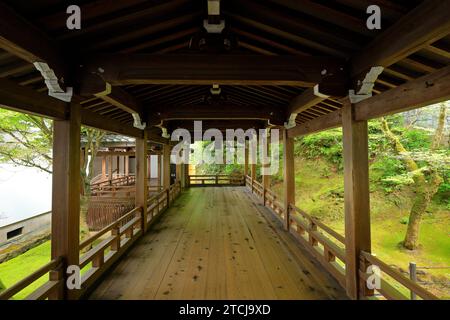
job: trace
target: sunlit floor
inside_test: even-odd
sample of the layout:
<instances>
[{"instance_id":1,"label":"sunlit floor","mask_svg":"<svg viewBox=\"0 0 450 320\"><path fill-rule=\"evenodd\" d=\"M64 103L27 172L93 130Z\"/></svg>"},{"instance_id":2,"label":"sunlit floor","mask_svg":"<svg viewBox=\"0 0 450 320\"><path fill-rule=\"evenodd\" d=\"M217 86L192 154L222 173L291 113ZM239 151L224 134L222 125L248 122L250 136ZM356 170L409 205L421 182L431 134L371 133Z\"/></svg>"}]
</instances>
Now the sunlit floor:
<instances>
[{"instance_id":1,"label":"sunlit floor","mask_svg":"<svg viewBox=\"0 0 450 320\"><path fill-rule=\"evenodd\" d=\"M282 230L281 224L243 187L210 187L208 188L192 188L185 192L164 215L161 219L135 246L122 260L91 295L90 299L340 299L346 296L336 283L295 241L292 236Z\"/></svg>"}]
</instances>

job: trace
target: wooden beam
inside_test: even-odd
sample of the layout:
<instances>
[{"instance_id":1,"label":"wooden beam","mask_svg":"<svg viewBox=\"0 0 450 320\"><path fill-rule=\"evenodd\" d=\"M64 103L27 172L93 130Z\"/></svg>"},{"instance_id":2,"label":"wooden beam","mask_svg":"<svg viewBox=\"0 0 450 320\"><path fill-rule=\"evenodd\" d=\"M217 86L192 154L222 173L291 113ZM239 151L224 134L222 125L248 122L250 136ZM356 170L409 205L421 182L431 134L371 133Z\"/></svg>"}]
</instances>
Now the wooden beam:
<instances>
[{"instance_id":1,"label":"wooden beam","mask_svg":"<svg viewBox=\"0 0 450 320\"><path fill-rule=\"evenodd\" d=\"M367 121L358 121L354 120L355 107L349 102L344 102L342 119L343 131L344 182L345 234L346 262L346 287L347 295L352 299L358 299L361 284L359 274L360 264L360 255L361 251L371 252L370 217L370 207L368 153L368 134Z\"/></svg>"},{"instance_id":2,"label":"wooden beam","mask_svg":"<svg viewBox=\"0 0 450 320\"><path fill-rule=\"evenodd\" d=\"M147 147L147 138L145 132L142 138L136 138L136 152L135 156L136 160L136 173L135 171L136 181L135 186L136 192L135 203L136 207L141 207L143 211L142 230L146 231L147 227L147 204L148 190L147 185L148 181L147 176L147 158L148 154Z\"/></svg>"},{"instance_id":3,"label":"wooden beam","mask_svg":"<svg viewBox=\"0 0 450 320\"><path fill-rule=\"evenodd\" d=\"M142 125L144 118L144 109L140 102L132 95L119 87L114 87L95 74L90 74L84 76L81 80L80 95L87 97L91 97L94 96L126 112L131 114L137 123L135 124L138 126Z\"/></svg>"},{"instance_id":4,"label":"wooden beam","mask_svg":"<svg viewBox=\"0 0 450 320\"><path fill-rule=\"evenodd\" d=\"M58 100L36 91L28 87L21 86L10 80L4 78L0 78L0 106L12 110L55 119L63 120L67 118L69 110L68 109L67 103Z\"/></svg>"},{"instance_id":5,"label":"wooden beam","mask_svg":"<svg viewBox=\"0 0 450 320\"><path fill-rule=\"evenodd\" d=\"M441 69L435 72L404 84L355 104L355 120L368 120L391 114L397 113L445 101L450 99L450 66ZM333 112L299 125L296 127L288 130L288 136L293 137L309 134L341 126L342 110L337 110Z\"/></svg>"},{"instance_id":6,"label":"wooden beam","mask_svg":"<svg viewBox=\"0 0 450 320\"><path fill-rule=\"evenodd\" d=\"M418 6L392 26L377 37L363 50L351 60L351 76L356 77L366 73L371 67L376 66L387 67L416 52L434 42L450 34L450 21L449 17L450 7L450 1L434 0L427 0Z\"/></svg>"},{"instance_id":7,"label":"wooden beam","mask_svg":"<svg viewBox=\"0 0 450 320\"><path fill-rule=\"evenodd\" d=\"M4 3L0 3L0 48L1 48L30 63L41 62L47 63L55 72L59 80L66 74L66 67L63 62L61 53L58 47L42 32L27 21Z\"/></svg>"},{"instance_id":8,"label":"wooden beam","mask_svg":"<svg viewBox=\"0 0 450 320\"><path fill-rule=\"evenodd\" d=\"M295 178L294 155L294 139L289 137L287 133L287 130L283 130L283 149L284 175L283 179L284 195L284 204L285 212L284 223L285 227L289 232L290 224L290 216L289 206L290 204L295 205Z\"/></svg>"},{"instance_id":9,"label":"wooden beam","mask_svg":"<svg viewBox=\"0 0 450 320\"><path fill-rule=\"evenodd\" d=\"M142 137L143 133L143 130L138 129L113 119L109 119L86 109L81 110L82 124L91 127L128 136L133 137Z\"/></svg>"},{"instance_id":10,"label":"wooden beam","mask_svg":"<svg viewBox=\"0 0 450 320\"><path fill-rule=\"evenodd\" d=\"M202 123L202 130L203 132L209 129L217 129L224 132L228 129L241 129L246 130L255 128L256 130L265 128L267 125L267 121L257 120L237 120L233 121L227 120L203 120ZM169 133L178 128L186 129L190 132L194 132L194 121L186 120L174 120L167 122L167 126Z\"/></svg>"},{"instance_id":11,"label":"wooden beam","mask_svg":"<svg viewBox=\"0 0 450 320\"><path fill-rule=\"evenodd\" d=\"M63 257L67 265L79 265L80 214L80 193L81 189L80 166L80 130L81 126L80 115L80 105L76 104L70 104L70 118L67 120L54 120L53 143L52 208L51 259ZM63 275L63 281L64 285L57 298L72 298L76 297L75 291L67 292L65 284L67 275L64 270Z\"/></svg>"},{"instance_id":12,"label":"wooden beam","mask_svg":"<svg viewBox=\"0 0 450 320\"><path fill-rule=\"evenodd\" d=\"M99 55L85 61L82 72L86 74L97 73L99 69L102 70L102 78L107 82L113 85L144 84L152 84L209 85L213 84L244 85L293 85L309 87L328 79L330 74L334 74L333 82L338 83L344 82L346 69L345 63L341 60L330 57L267 56L257 55L159 55L137 54L112 54L108 55ZM327 69L326 75L322 72Z\"/></svg>"},{"instance_id":13,"label":"wooden beam","mask_svg":"<svg viewBox=\"0 0 450 320\"><path fill-rule=\"evenodd\" d=\"M159 124L163 121L170 120L228 120L232 119L263 120L269 120L272 125L283 125L285 118L285 107L281 106L263 106L246 106L244 107L233 104L216 104L208 105L195 105L151 106L151 112L148 116L147 122L149 125L154 124Z\"/></svg>"},{"instance_id":14,"label":"wooden beam","mask_svg":"<svg viewBox=\"0 0 450 320\"><path fill-rule=\"evenodd\" d=\"M288 109L288 115L293 114L297 114L302 112L310 108L327 99L329 97L316 95L313 88L308 88L301 94L293 99L290 103Z\"/></svg>"},{"instance_id":15,"label":"wooden beam","mask_svg":"<svg viewBox=\"0 0 450 320\"><path fill-rule=\"evenodd\" d=\"M293 138L299 136L310 134L321 131L338 127L340 127L342 123L341 119L342 117L342 110L337 110L330 113L319 117L304 123L300 124L293 128L288 130L287 134L289 138Z\"/></svg>"},{"instance_id":16,"label":"wooden beam","mask_svg":"<svg viewBox=\"0 0 450 320\"><path fill-rule=\"evenodd\" d=\"M368 120L387 115L422 107L448 100L450 99L450 65L435 72L404 84L375 96L357 103L355 109L355 120Z\"/></svg>"}]
</instances>

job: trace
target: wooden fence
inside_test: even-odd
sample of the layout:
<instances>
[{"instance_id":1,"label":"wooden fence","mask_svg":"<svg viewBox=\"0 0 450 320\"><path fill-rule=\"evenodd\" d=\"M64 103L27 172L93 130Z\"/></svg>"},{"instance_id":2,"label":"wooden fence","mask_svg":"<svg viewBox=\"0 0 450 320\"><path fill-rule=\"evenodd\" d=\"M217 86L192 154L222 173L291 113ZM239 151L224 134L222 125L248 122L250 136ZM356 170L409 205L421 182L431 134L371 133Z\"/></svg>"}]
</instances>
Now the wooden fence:
<instances>
[{"instance_id":1,"label":"wooden fence","mask_svg":"<svg viewBox=\"0 0 450 320\"><path fill-rule=\"evenodd\" d=\"M289 218L289 230L304 248L308 250L338 282L344 289L346 285L345 272L346 257L345 246L345 237L335 231L318 220L292 204L288 204L287 213L283 203L278 200L278 196L272 191L264 188L260 182L253 180L250 176L246 176L245 179L248 190L262 200L263 204L270 209L273 213L281 222L285 222L285 215L288 214ZM370 253L365 252L361 252L360 258L361 262L360 264L361 268L359 273L361 281L364 284L360 298L363 299L373 299L382 298L390 300L405 300L410 299L410 292L425 300L438 299L438 298L410 279L409 279ZM379 268L381 272L381 285L379 289L371 290L367 288L366 280L374 273L368 273L369 266L375 266ZM404 287L403 293L399 288Z\"/></svg>"},{"instance_id":2,"label":"wooden fence","mask_svg":"<svg viewBox=\"0 0 450 320\"><path fill-rule=\"evenodd\" d=\"M235 175L217 174L215 175L189 175L187 183L189 187L196 187L217 186L243 186L245 183L243 175Z\"/></svg>"}]
</instances>

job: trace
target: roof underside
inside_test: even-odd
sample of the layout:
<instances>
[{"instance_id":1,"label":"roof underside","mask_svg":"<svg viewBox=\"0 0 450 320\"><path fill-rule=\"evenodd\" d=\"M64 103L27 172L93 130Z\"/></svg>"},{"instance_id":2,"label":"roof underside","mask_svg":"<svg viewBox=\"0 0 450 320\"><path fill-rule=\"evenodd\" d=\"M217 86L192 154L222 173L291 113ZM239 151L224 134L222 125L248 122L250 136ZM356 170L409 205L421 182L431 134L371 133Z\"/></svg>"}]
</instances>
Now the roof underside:
<instances>
[{"instance_id":1,"label":"roof underside","mask_svg":"<svg viewBox=\"0 0 450 320\"><path fill-rule=\"evenodd\" d=\"M388 28L422 2L418 0L391 1L381 0L292 1L288 0L228 0L221 3L222 16L231 32L236 36L238 45L230 54L325 56L349 59L370 43L381 32L368 30L365 25L367 17L366 9L369 4L379 4L383 9L383 31ZM82 30L70 32L66 27L66 1L54 0L31 1L27 0L6 0L5 3L59 44L72 56L99 53L140 53L167 54L192 53L188 42L200 31L207 14L206 1L170 0L118 0L78 1L82 9ZM377 94L434 71L450 64L450 36L447 35L417 52L385 69L377 81L373 92ZM153 105L186 105L211 104L210 85L128 85L121 88L134 96L145 108L151 109ZM223 85L220 97L221 102L243 107L263 105L286 108L290 101L306 89L298 86L265 86ZM33 65L0 49L0 76L45 93L47 89L42 77ZM98 98L92 97L82 101L82 106L111 119L115 119L125 124L133 124L133 119L130 114ZM341 104L333 99L328 99L298 114L296 123L304 123L340 108Z\"/></svg>"}]
</instances>

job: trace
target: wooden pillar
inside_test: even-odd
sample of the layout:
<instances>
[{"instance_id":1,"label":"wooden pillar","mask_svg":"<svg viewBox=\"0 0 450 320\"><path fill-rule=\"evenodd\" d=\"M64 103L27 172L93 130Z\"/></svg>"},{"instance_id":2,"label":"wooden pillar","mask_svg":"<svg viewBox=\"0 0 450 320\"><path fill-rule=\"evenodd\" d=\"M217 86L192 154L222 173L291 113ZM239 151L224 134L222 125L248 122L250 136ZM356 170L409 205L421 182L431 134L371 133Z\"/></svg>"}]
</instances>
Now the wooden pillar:
<instances>
[{"instance_id":1,"label":"wooden pillar","mask_svg":"<svg viewBox=\"0 0 450 320\"><path fill-rule=\"evenodd\" d=\"M264 174L264 171L266 170L262 170L263 175L262 175L263 195L263 205L267 204L266 203L266 189L267 191L270 187L270 176L268 172L265 172L268 174ZM269 145L269 138L268 136L266 141L267 143L264 147L263 153L264 151L263 157L266 161L267 157L268 159L270 154ZM263 164L263 167L267 170L271 169L270 168L270 164Z\"/></svg>"},{"instance_id":2,"label":"wooden pillar","mask_svg":"<svg viewBox=\"0 0 450 320\"><path fill-rule=\"evenodd\" d=\"M109 155L108 158L108 178L110 182L111 183L113 172L113 164L112 155Z\"/></svg>"},{"instance_id":3,"label":"wooden pillar","mask_svg":"<svg viewBox=\"0 0 450 320\"><path fill-rule=\"evenodd\" d=\"M169 187L170 187L170 159L171 149L170 145L163 144L163 149L163 188L165 189Z\"/></svg>"},{"instance_id":4,"label":"wooden pillar","mask_svg":"<svg viewBox=\"0 0 450 320\"><path fill-rule=\"evenodd\" d=\"M161 154L158 154L157 157L157 166L158 172L157 170L158 187L161 187L162 185L162 158Z\"/></svg>"},{"instance_id":5,"label":"wooden pillar","mask_svg":"<svg viewBox=\"0 0 450 320\"><path fill-rule=\"evenodd\" d=\"M244 176L245 178L248 174L249 155L248 143L246 140L244 143L245 147L244 162ZM246 179L245 180L246 182Z\"/></svg>"},{"instance_id":6,"label":"wooden pillar","mask_svg":"<svg viewBox=\"0 0 450 320\"><path fill-rule=\"evenodd\" d=\"M367 121L354 121L354 106L347 101L344 105L342 117L343 131L344 181L345 217L346 273L346 289L348 296L352 299L359 299L360 286L365 284L359 282L360 254L361 250L371 252L370 220L368 158L368 134Z\"/></svg>"},{"instance_id":7,"label":"wooden pillar","mask_svg":"<svg viewBox=\"0 0 450 320\"><path fill-rule=\"evenodd\" d=\"M262 183L263 185L263 203L265 206L266 202L266 190L270 189L270 175L263 175Z\"/></svg>"},{"instance_id":8,"label":"wooden pillar","mask_svg":"<svg viewBox=\"0 0 450 320\"><path fill-rule=\"evenodd\" d=\"M284 172L284 202L285 214L284 221L286 230L290 231L289 230L290 224L290 213L289 206L290 204L295 205L295 180L294 157L294 139L287 137L287 130L283 130L283 142Z\"/></svg>"},{"instance_id":9,"label":"wooden pillar","mask_svg":"<svg viewBox=\"0 0 450 320\"><path fill-rule=\"evenodd\" d=\"M52 187L52 208L51 231L51 259L63 257L65 262L66 267L72 265L79 265L80 210L80 192L81 188L80 165L80 131L81 125L79 104L70 104L70 115L68 120L55 120L53 132L53 164ZM52 293L51 299L70 299L76 297L75 291L68 292L66 285L66 273L64 269L59 275L63 280L63 284L58 292ZM51 274L51 277L56 277L56 274Z\"/></svg>"},{"instance_id":10,"label":"wooden pillar","mask_svg":"<svg viewBox=\"0 0 450 320\"><path fill-rule=\"evenodd\" d=\"M103 156L102 159L102 180L106 180L106 156Z\"/></svg>"},{"instance_id":11,"label":"wooden pillar","mask_svg":"<svg viewBox=\"0 0 450 320\"><path fill-rule=\"evenodd\" d=\"M143 211L142 228L143 232L147 231L146 230L147 222L147 199L148 195L147 178L147 133L145 129L142 138L136 138L136 148L135 152L136 162L136 171L135 175L136 179L135 186L136 192L135 203L136 207L141 207Z\"/></svg>"},{"instance_id":12,"label":"wooden pillar","mask_svg":"<svg viewBox=\"0 0 450 320\"><path fill-rule=\"evenodd\" d=\"M150 154L147 156L148 162L148 174L147 176L150 180L152 176L152 157Z\"/></svg>"},{"instance_id":13,"label":"wooden pillar","mask_svg":"<svg viewBox=\"0 0 450 320\"><path fill-rule=\"evenodd\" d=\"M182 178L182 164L177 164L176 167L176 180L181 182Z\"/></svg>"},{"instance_id":14,"label":"wooden pillar","mask_svg":"<svg viewBox=\"0 0 450 320\"><path fill-rule=\"evenodd\" d=\"M129 156L127 156L129 155L125 156L124 163L125 161L124 166L124 171L126 176L130 175L129 174Z\"/></svg>"},{"instance_id":15,"label":"wooden pillar","mask_svg":"<svg viewBox=\"0 0 450 320\"><path fill-rule=\"evenodd\" d=\"M188 188L190 187L189 184L189 164L184 164L184 188Z\"/></svg>"}]
</instances>

